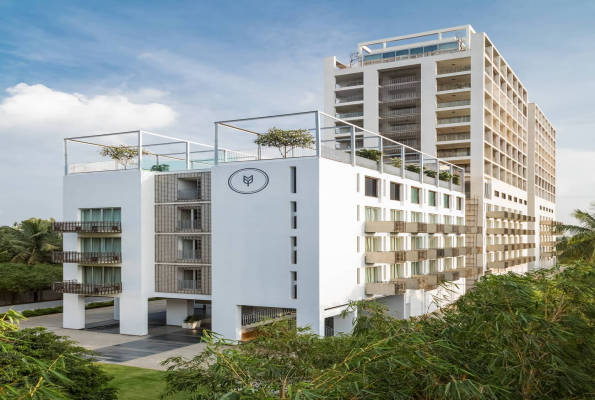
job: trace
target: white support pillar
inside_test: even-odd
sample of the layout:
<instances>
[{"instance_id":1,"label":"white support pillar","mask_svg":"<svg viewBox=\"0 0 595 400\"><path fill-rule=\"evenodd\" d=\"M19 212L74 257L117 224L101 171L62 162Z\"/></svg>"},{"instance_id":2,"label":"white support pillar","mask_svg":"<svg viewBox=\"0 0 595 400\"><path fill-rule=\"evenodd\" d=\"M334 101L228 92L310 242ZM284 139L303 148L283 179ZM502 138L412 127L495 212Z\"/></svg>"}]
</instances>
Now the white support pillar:
<instances>
[{"instance_id":1,"label":"white support pillar","mask_svg":"<svg viewBox=\"0 0 595 400\"><path fill-rule=\"evenodd\" d=\"M215 131L214 150L214 165L218 165L218 159L219 145L218 126L219 126L216 122L215 124Z\"/></svg>"},{"instance_id":2,"label":"white support pillar","mask_svg":"<svg viewBox=\"0 0 595 400\"><path fill-rule=\"evenodd\" d=\"M315 113L315 131L316 153L316 157L320 158L322 155L322 151L321 147L322 141L320 127L320 114L317 110Z\"/></svg>"},{"instance_id":3,"label":"white support pillar","mask_svg":"<svg viewBox=\"0 0 595 400\"><path fill-rule=\"evenodd\" d=\"M185 318L191 315L194 315L194 300L182 299L166 299L166 325L181 326Z\"/></svg>"},{"instance_id":4,"label":"white support pillar","mask_svg":"<svg viewBox=\"0 0 595 400\"><path fill-rule=\"evenodd\" d=\"M114 320L120 320L120 299L119 297L115 297L114 300Z\"/></svg>"},{"instance_id":5,"label":"white support pillar","mask_svg":"<svg viewBox=\"0 0 595 400\"><path fill-rule=\"evenodd\" d=\"M85 329L85 296L74 294L63 294L63 327L69 329Z\"/></svg>"},{"instance_id":6,"label":"white support pillar","mask_svg":"<svg viewBox=\"0 0 595 400\"><path fill-rule=\"evenodd\" d=\"M127 295L125 291L120 298L120 334L135 335L141 336L148 334L148 300L146 297L142 297L139 293L131 293Z\"/></svg>"}]
</instances>

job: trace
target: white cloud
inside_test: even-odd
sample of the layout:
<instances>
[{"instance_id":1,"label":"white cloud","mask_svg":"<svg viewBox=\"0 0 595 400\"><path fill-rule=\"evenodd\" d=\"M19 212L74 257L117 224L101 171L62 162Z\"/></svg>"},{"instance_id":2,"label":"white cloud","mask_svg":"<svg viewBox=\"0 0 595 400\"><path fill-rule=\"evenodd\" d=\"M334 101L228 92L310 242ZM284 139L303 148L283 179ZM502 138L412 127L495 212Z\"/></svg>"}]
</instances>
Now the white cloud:
<instances>
[{"instance_id":1,"label":"white cloud","mask_svg":"<svg viewBox=\"0 0 595 400\"><path fill-rule=\"evenodd\" d=\"M21 83L5 90L10 95L3 99L0 105L0 132L6 132L31 135L58 134L76 133L81 135L143 129L147 130L164 127L172 124L177 118L177 113L169 106L157 103L143 104L132 103L128 98L120 94L88 96L77 93L67 93L53 90L41 84L31 85ZM145 89L146 93L154 95L162 92Z\"/></svg>"}]
</instances>

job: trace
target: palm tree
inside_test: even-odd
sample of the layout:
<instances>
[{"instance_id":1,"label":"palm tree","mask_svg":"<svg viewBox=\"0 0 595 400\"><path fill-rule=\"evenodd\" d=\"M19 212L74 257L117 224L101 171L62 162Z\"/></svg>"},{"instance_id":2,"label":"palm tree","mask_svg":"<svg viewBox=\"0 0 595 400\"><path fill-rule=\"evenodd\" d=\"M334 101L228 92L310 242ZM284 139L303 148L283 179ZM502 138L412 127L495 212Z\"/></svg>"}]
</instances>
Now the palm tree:
<instances>
[{"instance_id":1,"label":"palm tree","mask_svg":"<svg viewBox=\"0 0 595 400\"><path fill-rule=\"evenodd\" d=\"M62 236L51 231L51 226L52 220L44 220L40 218L30 218L13 227L4 226L0 228L0 250L14 263L24 263L29 264L46 263L51 261L51 252L55 250L61 250L62 246Z\"/></svg>"},{"instance_id":2,"label":"palm tree","mask_svg":"<svg viewBox=\"0 0 595 400\"><path fill-rule=\"evenodd\" d=\"M572 235L562 237L556 246L556 250L561 252L559 259L562 262L583 261L591 263L595 262L595 214L577 209L571 215L580 223L577 225L559 225L554 229L559 232ZM589 206L595 211L595 201Z\"/></svg>"}]
</instances>

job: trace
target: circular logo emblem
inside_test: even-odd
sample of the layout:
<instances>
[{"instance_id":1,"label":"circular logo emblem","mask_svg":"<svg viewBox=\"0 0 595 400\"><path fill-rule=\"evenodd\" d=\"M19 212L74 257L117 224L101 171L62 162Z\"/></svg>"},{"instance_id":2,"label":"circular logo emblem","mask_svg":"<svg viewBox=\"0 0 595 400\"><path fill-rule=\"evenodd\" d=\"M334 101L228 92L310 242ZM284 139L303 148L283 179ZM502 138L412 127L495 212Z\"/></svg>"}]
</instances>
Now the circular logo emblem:
<instances>
[{"instance_id":1,"label":"circular logo emblem","mask_svg":"<svg viewBox=\"0 0 595 400\"><path fill-rule=\"evenodd\" d=\"M265 172L259 169L251 168L245 168L247 169L242 169L235 172L229 177L228 184L231 189L236 192L242 194L253 194L262 191L269 184L269 177Z\"/></svg>"}]
</instances>

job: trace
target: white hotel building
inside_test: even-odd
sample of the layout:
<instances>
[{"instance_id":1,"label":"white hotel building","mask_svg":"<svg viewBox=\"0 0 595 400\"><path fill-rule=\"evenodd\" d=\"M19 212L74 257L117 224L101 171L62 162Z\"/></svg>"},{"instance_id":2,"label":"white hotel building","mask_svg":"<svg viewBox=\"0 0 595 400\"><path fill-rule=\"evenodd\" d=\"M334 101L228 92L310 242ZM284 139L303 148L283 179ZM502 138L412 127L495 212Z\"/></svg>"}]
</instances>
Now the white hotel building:
<instances>
[{"instance_id":1,"label":"white hotel building","mask_svg":"<svg viewBox=\"0 0 595 400\"><path fill-rule=\"evenodd\" d=\"M465 234L478 232L476 227L465 226L465 200L462 186L373 161L340 149L336 139L324 139L325 126L336 120L316 111L279 118L248 119L252 126L232 121L217 123L215 147L142 132L65 139L64 220L53 224L56 231L64 232L64 251L54 253L55 261L64 263L64 282L56 282L54 289L64 293L64 328L85 329L84 296L114 296L121 334L144 335L148 333L148 298L167 298L167 325L180 325L185 317L194 313L195 304L208 305L212 318L203 325L230 339L248 339L265 317L296 319L300 326L308 325L320 335L351 331L351 320L338 317L350 301L377 297L402 319L437 309L434 300L442 281L455 281L461 294L483 273L483 268L465 267L465 258L482 250L465 244ZM317 140L312 149L295 149L284 159L276 148L255 148L254 136L272 126L289 128L286 122L310 130ZM141 156L125 169L114 161L94 161L98 148L120 144L137 147ZM225 137L239 133L249 137L249 144L219 148ZM434 160L440 166L461 175L462 171L442 160Z\"/></svg>"},{"instance_id":2,"label":"white hotel building","mask_svg":"<svg viewBox=\"0 0 595 400\"><path fill-rule=\"evenodd\" d=\"M450 162L465 169L465 189L467 200L467 223L483 227L483 234L467 238L468 242L483 247L483 256L467 260L469 265L477 265L501 271L511 268L521 271L555 263L554 243L551 228L555 220L555 166L556 132L535 103L530 103L527 90L486 34L476 31L469 25L359 43L348 64L333 57L325 58L325 112L346 121ZM336 122L338 138L350 133L344 122ZM385 157L401 157L399 151L385 145ZM356 140L365 141L365 133L356 131ZM406 155L408 161L416 161L416 155ZM427 166L426 161L417 157L417 163Z\"/></svg>"}]
</instances>

